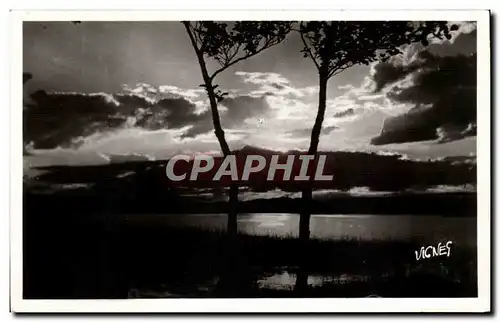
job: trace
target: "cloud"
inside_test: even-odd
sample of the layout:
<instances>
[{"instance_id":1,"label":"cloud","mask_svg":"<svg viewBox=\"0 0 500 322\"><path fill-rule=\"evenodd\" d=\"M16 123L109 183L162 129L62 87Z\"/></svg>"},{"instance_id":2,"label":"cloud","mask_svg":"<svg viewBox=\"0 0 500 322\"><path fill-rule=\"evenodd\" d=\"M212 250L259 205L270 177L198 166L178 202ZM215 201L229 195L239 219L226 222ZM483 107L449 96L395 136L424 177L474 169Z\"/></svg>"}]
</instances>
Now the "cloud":
<instances>
[{"instance_id":1,"label":"cloud","mask_svg":"<svg viewBox=\"0 0 500 322\"><path fill-rule=\"evenodd\" d=\"M316 115L318 86L296 87L283 75L275 73L260 73L240 72L235 73L243 78L244 83L257 85L257 89L249 89L248 96L254 97L264 97L271 109L259 118L255 117L248 120L244 123L253 129L252 136L254 142L259 138L260 145L270 142L272 137L274 145L281 148L290 144L307 146ZM369 94L364 88L358 88L349 84L340 87L345 93L332 99L327 100L327 108L323 124L322 136L328 136L334 131L338 131L341 125L343 129L366 114L365 101L358 100L357 96Z\"/></svg>"},{"instance_id":2,"label":"cloud","mask_svg":"<svg viewBox=\"0 0 500 322\"><path fill-rule=\"evenodd\" d=\"M189 125L196 126L204 121L208 117L209 117L207 112L200 114L195 114L196 105L183 98L164 98L153 104L145 111L141 110L133 116L136 118L135 126L147 129L156 130L164 128L173 129L179 129Z\"/></svg>"},{"instance_id":3,"label":"cloud","mask_svg":"<svg viewBox=\"0 0 500 322\"><path fill-rule=\"evenodd\" d=\"M208 115L196 113L196 105L182 97L172 98L162 98L157 101L139 93L114 94L98 93L47 93L43 91L38 91L30 95L32 103L28 104L23 114L24 128L24 139L26 143L32 142L35 149L50 149L58 146L69 147L78 146L82 139L93 134L110 132L118 129L137 128L154 131L160 129L178 129L190 125L195 125L202 122Z\"/></svg>"},{"instance_id":4,"label":"cloud","mask_svg":"<svg viewBox=\"0 0 500 322\"><path fill-rule=\"evenodd\" d=\"M336 112L333 116L333 117L338 118L343 118L345 117L352 116L356 113L355 112L353 108L349 108L343 111Z\"/></svg>"},{"instance_id":5,"label":"cloud","mask_svg":"<svg viewBox=\"0 0 500 322\"><path fill-rule=\"evenodd\" d=\"M452 44L456 41L459 36L463 34L469 34L476 30L477 28L477 22L473 21L467 22L468 21L463 21L459 22L451 21L453 22L448 22L448 26L456 25L458 26L458 30L454 32L451 33L451 38L450 40L440 41L443 42L448 42Z\"/></svg>"},{"instance_id":6,"label":"cloud","mask_svg":"<svg viewBox=\"0 0 500 322\"><path fill-rule=\"evenodd\" d=\"M403 56L394 56L387 62L383 62L373 65L371 73L373 82L375 86L374 91L376 93L381 91L385 87L398 81L403 81L405 77L423 68L428 68L437 67L435 57L428 51L420 51L413 55L412 54L419 45L412 45L405 48Z\"/></svg>"},{"instance_id":7,"label":"cloud","mask_svg":"<svg viewBox=\"0 0 500 322\"><path fill-rule=\"evenodd\" d=\"M258 89L250 91L249 95L258 97L267 95L272 96L287 96L291 98L300 98L317 94L319 90L319 86L294 87L289 80L280 74L277 73L251 72L238 71L234 74L243 78L243 82L249 84L258 85Z\"/></svg>"},{"instance_id":8,"label":"cloud","mask_svg":"<svg viewBox=\"0 0 500 322\"><path fill-rule=\"evenodd\" d=\"M154 129L163 128L167 117L167 124L169 129L176 129L188 126L187 130L180 135L180 139L194 138L201 134L213 131L213 123L206 96L203 89L184 89L170 85L162 85L157 88L145 83L138 83L134 88L126 87L124 88L135 95L140 95L155 103L154 108L149 110L150 118L143 118L141 122L137 122L138 126ZM218 107L222 124L224 129L230 129L242 125L245 120L258 116L264 116L269 110L269 106L264 95L259 96L238 94L236 90L229 90L230 95L220 102ZM284 81L279 74L271 74L267 80L277 86ZM265 80L263 72L262 75L250 75L249 81L257 84Z\"/></svg>"},{"instance_id":9,"label":"cloud","mask_svg":"<svg viewBox=\"0 0 500 322\"><path fill-rule=\"evenodd\" d=\"M436 134L438 137L438 143L444 143L465 138L471 136L477 136L477 125L473 123L469 123L465 129L461 125L451 124L447 123L436 129Z\"/></svg>"},{"instance_id":10,"label":"cloud","mask_svg":"<svg viewBox=\"0 0 500 322\"><path fill-rule=\"evenodd\" d=\"M303 128L299 129L296 129L291 132L287 133L289 137L309 137L311 136L312 128ZM324 126L321 131L321 135L328 135L332 132L338 129L340 129L336 126Z\"/></svg>"},{"instance_id":11,"label":"cloud","mask_svg":"<svg viewBox=\"0 0 500 322\"><path fill-rule=\"evenodd\" d=\"M235 75L244 77L244 83L248 83L260 85L274 84L280 86L284 86L289 84L288 80L280 74L276 73L252 72L236 71Z\"/></svg>"},{"instance_id":12,"label":"cloud","mask_svg":"<svg viewBox=\"0 0 500 322\"><path fill-rule=\"evenodd\" d=\"M354 87L353 85L345 85L340 87L346 90L343 94L327 101L327 110L326 110L324 123L327 125L332 125L339 126L341 123L345 127L354 122L360 120L363 116L367 116L374 108L370 105L375 105L378 110L380 103L380 95L369 95L361 88Z\"/></svg>"},{"instance_id":13,"label":"cloud","mask_svg":"<svg viewBox=\"0 0 500 322\"><path fill-rule=\"evenodd\" d=\"M116 127L124 123L125 120L117 115L116 105L107 99L105 95L69 93L65 94L57 93L50 94L40 90L30 95L32 101L23 112L23 121L24 139L26 143L33 142L34 148L52 148L62 145L70 145L72 139L83 135L87 135L99 130L107 126L112 127Z\"/></svg>"},{"instance_id":14,"label":"cloud","mask_svg":"<svg viewBox=\"0 0 500 322\"><path fill-rule=\"evenodd\" d=\"M134 86L130 86L126 84L122 85L122 92L142 97L151 102L156 102L162 99L175 99L182 98L197 106L197 113L205 112L208 108L208 101L203 89L185 89L170 85L161 85L157 87L147 83L138 83Z\"/></svg>"},{"instance_id":15,"label":"cloud","mask_svg":"<svg viewBox=\"0 0 500 322\"><path fill-rule=\"evenodd\" d=\"M258 118L266 117L270 111L270 107L265 97L254 97L247 95L240 96L237 96L225 98L223 101L219 103L219 110L222 126L227 135L228 130L244 127L245 121L260 117ZM213 123L210 112L202 113L197 121L191 128L181 135L181 138L193 138L201 134L213 131Z\"/></svg>"},{"instance_id":16,"label":"cloud","mask_svg":"<svg viewBox=\"0 0 500 322\"><path fill-rule=\"evenodd\" d=\"M340 90L351 90L355 88L352 84L346 84L344 85L339 85L337 88Z\"/></svg>"},{"instance_id":17,"label":"cloud","mask_svg":"<svg viewBox=\"0 0 500 322\"><path fill-rule=\"evenodd\" d=\"M431 140L439 142L447 142L475 135L476 117L476 55L438 56L425 51L420 53L416 59L406 66L387 63L378 64L385 67L375 67L374 80L376 84L376 89L381 90L390 84L394 84L387 92L387 97L394 102L399 103L410 104L414 106L406 113L387 119L384 123L382 131L379 135L372 139L371 143L375 145Z\"/></svg>"},{"instance_id":18,"label":"cloud","mask_svg":"<svg viewBox=\"0 0 500 322\"><path fill-rule=\"evenodd\" d=\"M241 125L245 119L249 119L256 116L265 117L270 110L270 107L265 97L254 97L247 95L243 96L239 96L232 98L227 98L223 100L220 104L226 107L227 111L223 114L222 118L222 122L225 128L229 128Z\"/></svg>"},{"instance_id":19,"label":"cloud","mask_svg":"<svg viewBox=\"0 0 500 322\"><path fill-rule=\"evenodd\" d=\"M157 87L144 83L139 83L134 87L124 86L122 93L115 94L101 93L78 93L58 92L48 93L42 90L32 93L26 101L23 115L25 147L30 144L35 149L50 149L58 147L73 148L81 146L87 137L94 136L101 137L107 133L134 128L150 131L166 129L174 130L183 129L179 135L180 139L193 138L201 134L213 131L213 124L210 111L206 108L200 109L200 105L205 104L203 91L197 90L182 89L174 86L163 86ZM247 95L240 96L232 95L220 103L220 111L223 127L229 129L242 125L245 120L253 117L265 115L270 109L265 97L254 97Z\"/></svg>"}]
</instances>

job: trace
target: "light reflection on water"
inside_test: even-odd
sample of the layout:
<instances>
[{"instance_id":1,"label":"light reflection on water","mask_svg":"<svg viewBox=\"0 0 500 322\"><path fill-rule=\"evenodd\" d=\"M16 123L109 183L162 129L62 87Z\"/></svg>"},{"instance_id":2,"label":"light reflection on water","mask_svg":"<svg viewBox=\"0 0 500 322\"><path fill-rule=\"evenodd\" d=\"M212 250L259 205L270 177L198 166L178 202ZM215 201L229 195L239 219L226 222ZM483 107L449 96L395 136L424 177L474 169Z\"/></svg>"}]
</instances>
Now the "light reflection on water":
<instances>
[{"instance_id":1,"label":"light reflection on water","mask_svg":"<svg viewBox=\"0 0 500 322\"><path fill-rule=\"evenodd\" d=\"M258 281L259 288L268 288L280 290L290 290L294 288L297 278L296 274L295 274L286 271L266 277L264 277ZM336 276L331 276L315 274L309 274L307 280L307 284L311 286L320 286L326 284L346 284L352 282L357 282L361 281L364 282L368 281L368 276L348 274L343 274Z\"/></svg>"},{"instance_id":2,"label":"light reflection on water","mask_svg":"<svg viewBox=\"0 0 500 322\"><path fill-rule=\"evenodd\" d=\"M400 240L417 239L430 244L435 244L440 241L450 240L468 246L476 246L476 218L470 217L446 217L426 215L328 215L312 215L310 225L312 237L324 239L338 239L351 238L361 240ZM243 233L259 235L268 235L284 237L298 237L299 216L295 214L285 214L238 214L238 230ZM224 230L227 223L227 214L186 214L173 215L153 214L151 215L138 215L136 219L145 220L151 220L156 223L171 226Z\"/></svg>"},{"instance_id":3,"label":"light reflection on water","mask_svg":"<svg viewBox=\"0 0 500 322\"><path fill-rule=\"evenodd\" d=\"M353 238L359 240L400 240L417 239L426 245L434 245L441 241L452 241L463 246L476 247L476 218L430 216L416 215L328 215L324 215L312 215L310 224L311 236L316 238L333 239ZM258 235L268 235L285 237L298 236L299 216L295 214L238 214L238 228L240 232ZM206 229L225 229L227 222L227 214L200 214L178 215L147 214L127 218L131 220L137 219L177 227L194 227ZM259 288L267 288L279 290L290 290L294 288L297 275L284 269L283 271L262 277L257 281ZM366 282L369 277L360 275L344 274L334 276L315 274L309 274L307 283L312 286L317 286L327 284L344 284L352 282ZM179 296L163 291L143 294L138 290L133 290L129 297L174 297ZM218 281L208 281L206 285L202 285L198 291L202 293L210 293Z\"/></svg>"}]
</instances>

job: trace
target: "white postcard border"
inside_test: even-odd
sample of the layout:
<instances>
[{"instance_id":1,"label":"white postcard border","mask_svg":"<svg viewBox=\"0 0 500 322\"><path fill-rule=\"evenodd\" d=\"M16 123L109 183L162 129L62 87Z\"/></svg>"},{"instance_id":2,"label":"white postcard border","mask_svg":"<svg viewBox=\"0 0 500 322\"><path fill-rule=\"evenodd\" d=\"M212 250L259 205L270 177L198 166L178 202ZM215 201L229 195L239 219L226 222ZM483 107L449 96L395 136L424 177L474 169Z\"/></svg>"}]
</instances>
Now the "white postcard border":
<instances>
[{"instance_id":1,"label":"white postcard border","mask_svg":"<svg viewBox=\"0 0 500 322\"><path fill-rule=\"evenodd\" d=\"M191 10L143 11L11 11L10 16L10 106L11 139L10 144L10 187L11 191L10 210L10 244L11 309L15 312L163 312L167 313L226 312L384 312L484 312L490 310L491 220L491 163L491 149L490 30L490 12L485 10L297 10ZM22 71L22 21L73 21L77 20L136 21L221 20L425 20L478 21L477 68L477 98L478 106L477 125L478 212L477 216L478 234L477 246L478 260L478 298L367 298L269 299L139 299L117 300L26 300L22 298L22 136L22 89L21 85Z\"/></svg>"}]
</instances>

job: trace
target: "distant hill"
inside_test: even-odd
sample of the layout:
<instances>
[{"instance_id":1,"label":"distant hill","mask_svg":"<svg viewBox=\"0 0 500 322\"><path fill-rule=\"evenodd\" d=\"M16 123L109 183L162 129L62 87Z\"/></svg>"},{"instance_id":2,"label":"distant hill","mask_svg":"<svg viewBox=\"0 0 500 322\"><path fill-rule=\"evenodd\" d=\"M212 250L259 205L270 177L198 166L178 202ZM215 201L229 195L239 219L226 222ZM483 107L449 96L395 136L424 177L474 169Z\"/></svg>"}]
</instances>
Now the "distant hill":
<instances>
[{"instance_id":1,"label":"distant hill","mask_svg":"<svg viewBox=\"0 0 500 322\"><path fill-rule=\"evenodd\" d=\"M280 163L285 163L287 155L304 153L299 151L277 152L250 146L247 146L235 152L240 173L247 155L260 155L265 157L268 162L266 168L259 173L251 174L249 180L245 182L240 182L242 186L248 186L255 190L266 191L277 188L288 191L299 191L306 185L312 185L313 188L326 189L348 190L354 187L368 187L373 190L380 191L398 191L413 187L421 187L441 185L460 185L476 183L476 164L471 161L474 157L459 157L447 158L440 160L416 161L404 159L399 155L382 155L374 153L356 152L318 152L327 156L327 162L324 173L335 175L333 180L326 182L283 182L282 177L282 171L278 171L274 181L267 181L267 171L272 155L280 155ZM130 160L102 165L82 166L51 166L34 168L44 172L37 177L38 182L62 184L83 183L91 183L98 184L114 182L119 185L120 181L135 181L135 184L152 184L147 181L154 181L156 185L163 185L167 187L181 187L190 188L213 187L220 185L212 181L213 175L222 161L222 157L216 157L216 165L211 172L200 174L198 181L174 183L168 180L165 173L165 166L169 160ZM185 162L179 162L179 171L189 172L192 165ZM222 186L230 183L228 176L221 178ZM292 177L299 172L299 164L292 170Z\"/></svg>"},{"instance_id":2,"label":"distant hill","mask_svg":"<svg viewBox=\"0 0 500 322\"><path fill-rule=\"evenodd\" d=\"M455 216L472 216L476 214L476 194L455 189L433 190L429 188L463 185L467 187L476 185L476 164L469 158L458 158L423 161L406 160L399 155L382 155L374 153L352 152L319 152L328 156L325 172L334 174L334 180L320 183L288 182L278 179L269 183L266 179L267 172L251 175L249 180L239 184L244 194L253 194L253 198L239 202L240 212L297 212L305 208L312 213L445 214ZM227 188L213 182L210 173L201 176L199 181L174 183L167 179L165 169L168 160L147 161L143 160L129 160L123 162L86 166L54 166L33 168L40 173L34 178L27 178L24 182L24 201L26 210L47 209L65 214L69 211L123 213L227 213L227 203L223 197ZM305 187L330 191L306 205L298 198L283 196L258 198L259 193L273 191L298 192ZM252 147L245 147L235 152L238 163L243 163L247 155L254 154L263 156L268 160L277 153L283 163L288 155L304 153L299 151L279 152ZM394 192L389 194L354 195L347 192L356 190ZM217 156L215 163L220 165L222 158ZM181 161L188 171L190 165Z\"/></svg>"},{"instance_id":3,"label":"distant hill","mask_svg":"<svg viewBox=\"0 0 500 322\"><path fill-rule=\"evenodd\" d=\"M137 161L152 161L155 159L147 155L139 154L121 154L123 155L117 154L110 154L112 155L107 155L108 158L110 163L123 163Z\"/></svg>"}]
</instances>

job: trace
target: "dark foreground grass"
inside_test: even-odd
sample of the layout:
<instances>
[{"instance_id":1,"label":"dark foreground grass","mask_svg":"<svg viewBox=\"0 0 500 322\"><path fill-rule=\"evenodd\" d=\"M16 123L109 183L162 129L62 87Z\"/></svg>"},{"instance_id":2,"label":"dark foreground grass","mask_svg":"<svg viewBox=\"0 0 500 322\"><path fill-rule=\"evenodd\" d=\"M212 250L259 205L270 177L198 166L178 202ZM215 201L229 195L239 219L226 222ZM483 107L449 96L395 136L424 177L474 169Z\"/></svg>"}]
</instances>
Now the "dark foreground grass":
<instances>
[{"instance_id":1,"label":"dark foreground grass","mask_svg":"<svg viewBox=\"0 0 500 322\"><path fill-rule=\"evenodd\" d=\"M417 261L414 253L422 244L418 241L388 241L326 240L312 239L305 244L293 237L259 236L241 234L233 239L222 231L170 227L151 222L141 221L140 217L128 222L124 216L61 214L24 213L24 298L116 298L139 297L363 297L373 295L388 297L477 297L476 251L458 244L453 245L450 257L443 256ZM267 277L285 272L294 278L278 288L261 282ZM294 279L297 275L303 280L315 276L323 276L326 282L299 288L295 288ZM344 277L362 277L354 280Z\"/></svg>"}]
</instances>

